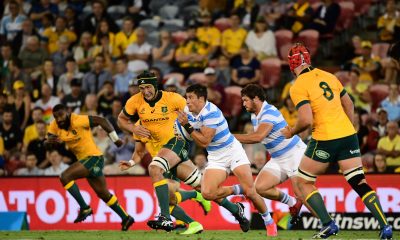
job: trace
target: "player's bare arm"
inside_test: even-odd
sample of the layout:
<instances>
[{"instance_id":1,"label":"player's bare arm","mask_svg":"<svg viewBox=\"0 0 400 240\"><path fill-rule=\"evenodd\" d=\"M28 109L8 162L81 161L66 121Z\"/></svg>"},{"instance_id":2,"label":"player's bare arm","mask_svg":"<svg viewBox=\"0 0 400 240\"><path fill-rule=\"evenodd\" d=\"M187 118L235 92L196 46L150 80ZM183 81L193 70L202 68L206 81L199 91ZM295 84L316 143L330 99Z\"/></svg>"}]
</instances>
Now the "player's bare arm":
<instances>
[{"instance_id":1,"label":"player's bare arm","mask_svg":"<svg viewBox=\"0 0 400 240\"><path fill-rule=\"evenodd\" d=\"M347 93L340 98L341 100L341 104L346 114L352 123L353 123L354 119L354 106L352 101Z\"/></svg>"},{"instance_id":2,"label":"player's bare arm","mask_svg":"<svg viewBox=\"0 0 400 240\"><path fill-rule=\"evenodd\" d=\"M200 130L201 131L196 131L192 128L188 122L187 114L181 111L177 111L178 115L178 120L182 126L186 129L196 143L199 146L204 148L208 146L211 142L216 132L216 129L211 128L203 126Z\"/></svg>"},{"instance_id":3,"label":"player's bare arm","mask_svg":"<svg viewBox=\"0 0 400 240\"><path fill-rule=\"evenodd\" d=\"M311 106L310 104L303 104L298 110L298 119L295 125L295 127L291 128L290 126L286 126L285 128L281 130L281 132L285 137L286 138L290 138L297 134L302 132L311 126L312 126L313 120L313 116Z\"/></svg>"},{"instance_id":4,"label":"player's bare arm","mask_svg":"<svg viewBox=\"0 0 400 240\"><path fill-rule=\"evenodd\" d=\"M131 122L129 117L123 112L121 112L118 117L118 125L122 130L127 131L136 135L140 137L147 138L151 138L151 132L147 129L141 125L135 125Z\"/></svg>"},{"instance_id":5,"label":"player's bare arm","mask_svg":"<svg viewBox=\"0 0 400 240\"><path fill-rule=\"evenodd\" d=\"M123 160L119 162L119 167L121 171L127 170L132 167L140 163L146 153L145 143L138 141L135 142L135 147L134 151L130 160L128 161Z\"/></svg>"},{"instance_id":6,"label":"player's bare arm","mask_svg":"<svg viewBox=\"0 0 400 240\"><path fill-rule=\"evenodd\" d=\"M273 127L273 124L269 123L261 123L258 127L256 131L252 133L246 134L234 134L235 138L242 143L246 144L250 144L259 143L269 134Z\"/></svg>"},{"instance_id":7,"label":"player's bare arm","mask_svg":"<svg viewBox=\"0 0 400 240\"><path fill-rule=\"evenodd\" d=\"M105 130L112 141L119 147L123 145L123 143L121 139L120 140L115 130L111 124L108 120L102 117L98 116L90 116L93 126L101 126L103 130Z\"/></svg>"}]
</instances>

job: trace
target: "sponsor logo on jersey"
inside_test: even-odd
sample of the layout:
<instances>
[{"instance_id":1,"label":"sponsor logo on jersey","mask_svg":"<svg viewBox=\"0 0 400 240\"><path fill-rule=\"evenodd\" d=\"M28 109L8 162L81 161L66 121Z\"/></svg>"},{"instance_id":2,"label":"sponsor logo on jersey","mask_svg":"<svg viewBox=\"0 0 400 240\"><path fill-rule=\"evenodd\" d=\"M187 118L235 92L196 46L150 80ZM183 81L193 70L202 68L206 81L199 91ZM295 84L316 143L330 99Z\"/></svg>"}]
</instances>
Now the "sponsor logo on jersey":
<instances>
[{"instance_id":1,"label":"sponsor logo on jersey","mask_svg":"<svg viewBox=\"0 0 400 240\"><path fill-rule=\"evenodd\" d=\"M360 153L360 149L357 149L353 150L349 150L351 154L355 154Z\"/></svg>"},{"instance_id":2,"label":"sponsor logo on jersey","mask_svg":"<svg viewBox=\"0 0 400 240\"><path fill-rule=\"evenodd\" d=\"M140 114L145 114L145 108L142 108L140 112Z\"/></svg>"},{"instance_id":3,"label":"sponsor logo on jersey","mask_svg":"<svg viewBox=\"0 0 400 240\"><path fill-rule=\"evenodd\" d=\"M147 119L142 120L142 122L146 123L151 122L156 122L165 121L169 120L169 117L163 117L161 118Z\"/></svg>"},{"instance_id":4,"label":"sponsor logo on jersey","mask_svg":"<svg viewBox=\"0 0 400 240\"><path fill-rule=\"evenodd\" d=\"M168 111L168 110L167 106L162 106L161 109L162 113L167 113Z\"/></svg>"},{"instance_id":5,"label":"sponsor logo on jersey","mask_svg":"<svg viewBox=\"0 0 400 240\"><path fill-rule=\"evenodd\" d=\"M316 156L317 156L322 159L328 159L330 156L330 154L325 151L321 150L316 150Z\"/></svg>"}]
</instances>

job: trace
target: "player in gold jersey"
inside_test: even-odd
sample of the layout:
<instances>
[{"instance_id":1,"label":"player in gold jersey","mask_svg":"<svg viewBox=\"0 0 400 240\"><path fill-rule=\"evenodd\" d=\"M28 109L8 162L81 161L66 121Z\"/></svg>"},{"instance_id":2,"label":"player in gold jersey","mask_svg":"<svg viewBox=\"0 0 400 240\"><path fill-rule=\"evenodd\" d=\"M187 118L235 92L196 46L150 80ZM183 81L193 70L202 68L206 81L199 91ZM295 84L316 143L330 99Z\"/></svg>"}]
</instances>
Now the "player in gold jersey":
<instances>
[{"instance_id":1,"label":"player in gold jersey","mask_svg":"<svg viewBox=\"0 0 400 240\"><path fill-rule=\"evenodd\" d=\"M380 239L392 239L392 230L386 219L375 191L367 184L363 170L362 165L358 140L353 124L354 107L352 101L340 82L334 75L311 66L310 53L304 45L297 43L290 49L288 57L290 69L297 77L290 91L290 95L298 111L298 118L294 128L288 126L281 131L285 137L289 138L303 131L312 125L312 137L305 152L298 169L298 178L296 178L296 193L315 215L320 218L323 226L319 233L315 234L313 238L325 238L338 233L339 229L328 213L321 195L315 187L315 183L317 176L325 172L331 162L337 162L345 178L367 207L378 220L381 228Z\"/></svg>"},{"instance_id":2,"label":"player in gold jersey","mask_svg":"<svg viewBox=\"0 0 400 240\"><path fill-rule=\"evenodd\" d=\"M92 209L87 205L82 196L77 185L74 180L82 178L86 178L92 188L103 201L121 217L122 221L122 230L125 231L134 223L134 219L129 215L125 211L119 204L115 195L113 195L108 191L104 175L102 171L104 166L104 160L101 152L95 144L91 131L92 127L100 126L108 133L110 138L117 146L121 146L122 142L118 137L112 125L104 118L97 116L78 115L73 113L68 113L66 106L59 104L53 108L53 115L55 119L50 124L48 131L48 137L45 143L47 147L55 147L60 143L65 142L66 146L74 153L78 160L62 173L60 177L61 182L66 190L71 194L78 203L80 207L79 213L74 222L76 223L84 220L93 213Z\"/></svg>"}]
</instances>

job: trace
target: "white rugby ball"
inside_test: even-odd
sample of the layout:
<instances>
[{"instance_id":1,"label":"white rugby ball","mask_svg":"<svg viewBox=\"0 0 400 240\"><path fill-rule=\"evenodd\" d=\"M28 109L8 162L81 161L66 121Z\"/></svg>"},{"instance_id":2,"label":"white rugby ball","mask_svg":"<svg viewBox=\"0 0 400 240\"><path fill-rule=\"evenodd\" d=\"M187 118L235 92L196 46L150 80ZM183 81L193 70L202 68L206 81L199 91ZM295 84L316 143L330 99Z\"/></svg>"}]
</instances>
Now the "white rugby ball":
<instances>
[{"instance_id":1,"label":"white rugby ball","mask_svg":"<svg viewBox=\"0 0 400 240\"><path fill-rule=\"evenodd\" d=\"M176 119L174 125L174 132L177 137L182 139L188 142L194 141L193 140L193 139L183 126L179 123L178 119Z\"/></svg>"}]
</instances>

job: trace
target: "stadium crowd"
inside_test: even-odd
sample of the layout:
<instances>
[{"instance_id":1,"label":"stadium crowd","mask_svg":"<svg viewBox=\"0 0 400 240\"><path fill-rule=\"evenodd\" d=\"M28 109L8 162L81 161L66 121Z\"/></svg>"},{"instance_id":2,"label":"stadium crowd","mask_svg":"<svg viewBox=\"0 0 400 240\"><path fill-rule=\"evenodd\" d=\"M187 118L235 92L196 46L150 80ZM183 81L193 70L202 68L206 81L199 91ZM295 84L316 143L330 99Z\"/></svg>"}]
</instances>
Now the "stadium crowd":
<instances>
[{"instance_id":1,"label":"stadium crowd","mask_svg":"<svg viewBox=\"0 0 400 240\"><path fill-rule=\"evenodd\" d=\"M1 11L0 35L1 39L0 74L0 176L44 176L58 175L77 159L65 148L49 151L44 146L48 124L53 120L52 108L61 102L72 112L106 117L124 140L124 145L118 149L100 127L94 129L94 139L106 158L105 174L127 174L118 169L118 161L129 160L134 149L134 139L118 128L117 119L126 101L138 91L136 77L141 71L149 69L158 75L160 88L184 94L186 87L196 82L207 86L209 100L221 108L228 119L231 130L238 132L251 132L250 115L241 107L240 89L250 83L262 84L269 96L268 101L278 106L289 125L296 123L297 112L288 94L293 81L286 59L288 49L294 41L303 41L309 47L316 67L328 69L337 76L353 99L356 107L355 126L357 130L365 171L376 173L400 173L400 98L399 94L400 68L386 55L391 43L400 38L400 6L393 0L379 1L309 0L227 0L223 1L195 0L98 0L88 1L66 0L4 0ZM254 173L258 173L269 157L261 144L245 145ZM191 154L193 162L203 170L207 160L204 151L195 147ZM145 175L152 157L146 156L142 163L129 170L129 174ZM362 39L357 34L367 30L375 32L374 38ZM302 139L307 143L312 129L301 133ZM334 60L334 65L322 65L328 59ZM332 167L330 173L337 173L337 168Z\"/></svg>"}]
</instances>

